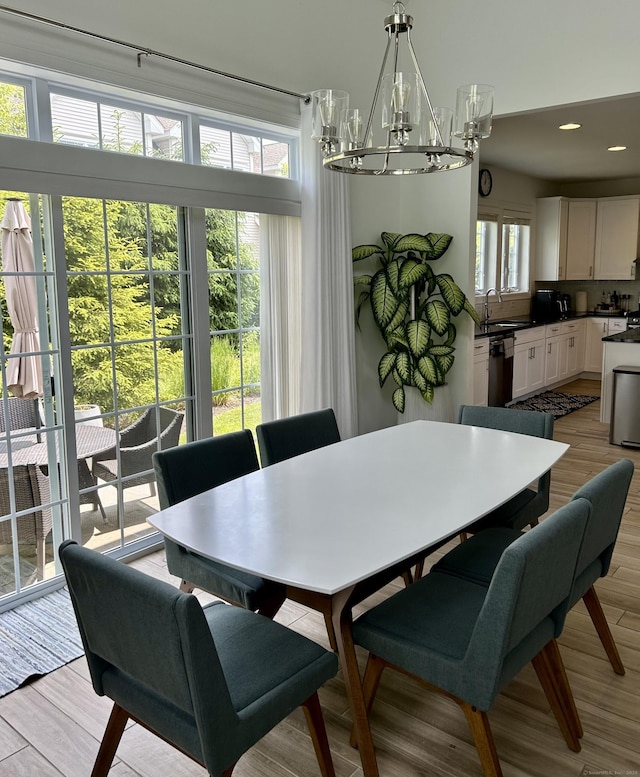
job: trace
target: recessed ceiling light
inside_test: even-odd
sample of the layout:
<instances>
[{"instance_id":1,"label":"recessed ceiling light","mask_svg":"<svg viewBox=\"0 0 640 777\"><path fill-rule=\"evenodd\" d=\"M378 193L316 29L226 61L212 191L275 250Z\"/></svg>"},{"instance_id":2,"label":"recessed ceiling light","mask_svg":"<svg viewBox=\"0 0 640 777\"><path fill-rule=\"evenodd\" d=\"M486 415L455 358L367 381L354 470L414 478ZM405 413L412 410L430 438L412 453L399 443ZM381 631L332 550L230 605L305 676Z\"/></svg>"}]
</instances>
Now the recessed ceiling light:
<instances>
[{"instance_id":1,"label":"recessed ceiling light","mask_svg":"<svg viewBox=\"0 0 640 777\"><path fill-rule=\"evenodd\" d=\"M627 149L627 147L622 145L618 145L620 146L612 146L608 147L607 151L614 152L623 151Z\"/></svg>"},{"instance_id":2,"label":"recessed ceiling light","mask_svg":"<svg viewBox=\"0 0 640 777\"><path fill-rule=\"evenodd\" d=\"M575 130L580 129L582 125L578 123L568 123L560 125L559 124L559 129L562 130Z\"/></svg>"}]
</instances>

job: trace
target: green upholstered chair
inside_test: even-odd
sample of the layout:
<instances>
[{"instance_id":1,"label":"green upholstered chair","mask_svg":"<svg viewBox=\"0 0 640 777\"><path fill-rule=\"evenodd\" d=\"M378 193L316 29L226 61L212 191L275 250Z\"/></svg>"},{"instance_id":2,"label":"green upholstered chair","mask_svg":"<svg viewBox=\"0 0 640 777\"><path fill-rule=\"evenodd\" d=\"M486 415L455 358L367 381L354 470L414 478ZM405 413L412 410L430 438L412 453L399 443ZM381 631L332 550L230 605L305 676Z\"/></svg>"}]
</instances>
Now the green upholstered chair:
<instances>
[{"instance_id":1,"label":"green upholstered chair","mask_svg":"<svg viewBox=\"0 0 640 777\"><path fill-rule=\"evenodd\" d=\"M514 410L509 408L469 406L460 407L459 424L471 425L528 435L548 439L553 439L554 417L550 414L534 411ZM548 510L551 475L550 471L540 477L536 490L529 488L525 489L510 500L466 529L467 533L474 533L484 528L496 526L508 526L512 528L521 529L528 525L535 525L540 517Z\"/></svg>"},{"instance_id":2,"label":"green upholstered chair","mask_svg":"<svg viewBox=\"0 0 640 777\"><path fill-rule=\"evenodd\" d=\"M152 458L157 484L160 507L163 509L210 489L259 469L253 436L249 430L243 430L155 452ZM166 560L169 571L182 579L180 589L188 594L198 587L228 601L272 618L285 600L285 586L210 560L181 546L165 537Z\"/></svg>"},{"instance_id":3,"label":"green upholstered chair","mask_svg":"<svg viewBox=\"0 0 640 777\"><path fill-rule=\"evenodd\" d=\"M256 429L262 467L265 467L293 457L340 441L341 439L334 412L331 408L275 420L258 425Z\"/></svg>"},{"instance_id":4,"label":"green upholstered chair","mask_svg":"<svg viewBox=\"0 0 640 777\"><path fill-rule=\"evenodd\" d=\"M569 748L579 752L582 731L555 639L560 634L566 613L566 601L570 591L590 507L588 500L578 499L563 507L546 520L534 531L524 533L504 551L489 587L464 578L434 571L362 615L354 624L354 640L370 652L363 682L365 701L370 709L384 668L390 666L415 677L423 683L456 701L462 708L469 724L486 777L499 777L501 770L487 715L497 695L528 662L532 662Z\"/></svg>"},{"instance_id":5,"label":"green upholstered chair","mask_svg":"<svg viewBox=\"0 0 640 777\"><path fill-rule=\"evenodd\" d=\"M337 673L337 657L305 637L254 613L217 602L202 608L198 599L110 558L69 541L62 544L59 552L72 600L95 693L112 698L114 705L92 773L93 777L106 777L129 717L204 766L212 777L229 777L238 759L298 706L303 705L323 777L333 777L334 770L316 690Z\"/></svg>"},{"instance_id":6,"label":"green upholstered chair","mask_svg":"<svg viewBox=\"0 0 640 777\"><path fill-rule=\"evenodd\" d=\"M551 477L550 471L539 477L537 489L526 488L504 504L468 527L460 535L461 540L466 540L468 534L472 534L491 527L507 527L520 530L528 525L536 525L539 519L549 508L550 483ZM465 425L477 426L528 435L552 440L554 419L551 414L534 411L515 410L499 407L469 406L461 405L458 422ZM415 578L421 578L423 570L423 562L418 562L415 571Z\"/></svg>"},{"instance_id":7,"label":"green upholstered chair","mask_svg":"<svg viewBox=\"0 0 640 777\"><path fill-rule=\"evenodd\" d=\"M594 586L595 582L608 573L634 469L633 463L626 458L607 468L590 480L573 495L572 500L587 499L592 507L576 569L576 576L568 604L570 610L582 597L614 671L618 674L624 674L624 668ZM448 553L434 565L433 570L463 577L484 585L489 585L498 562L505 549L521 535L519 531L506 528L496 528L480 532Z\"/></svg>"}]
</instances>

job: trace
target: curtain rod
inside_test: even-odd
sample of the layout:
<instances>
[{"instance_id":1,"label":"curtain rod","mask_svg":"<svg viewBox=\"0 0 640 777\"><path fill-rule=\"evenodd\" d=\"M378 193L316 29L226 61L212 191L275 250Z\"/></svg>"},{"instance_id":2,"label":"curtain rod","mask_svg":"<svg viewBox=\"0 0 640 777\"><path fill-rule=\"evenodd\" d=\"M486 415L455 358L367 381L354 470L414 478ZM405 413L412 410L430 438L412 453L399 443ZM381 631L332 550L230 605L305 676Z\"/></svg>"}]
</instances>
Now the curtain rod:
<instances>
[{"instance_id":1,"label":"curtain rod","mask_svg":"<svg viewBox=\"0 0 640 777\"><path fill-rule=\"evenodd\" d=\"M59 28L114 44L126 47L137 51L137 63L140 68L142 56L156 56L179 64L198 69L226 78L290 96L309 102L309 95L302 94L256 81L186 60L139 45L92 32L50 19L0 5L0 11L18 16L47 25Z\"/></svg>"}]
</instances>

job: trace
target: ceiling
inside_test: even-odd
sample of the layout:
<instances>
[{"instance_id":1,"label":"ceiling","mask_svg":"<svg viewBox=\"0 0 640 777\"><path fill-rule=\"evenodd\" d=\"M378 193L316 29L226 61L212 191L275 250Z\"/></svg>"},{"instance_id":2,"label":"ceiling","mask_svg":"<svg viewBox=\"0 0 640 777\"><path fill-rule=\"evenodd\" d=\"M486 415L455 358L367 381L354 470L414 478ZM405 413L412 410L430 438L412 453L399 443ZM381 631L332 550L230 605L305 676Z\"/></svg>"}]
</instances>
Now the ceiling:
<instances>
[{"instance_id":1,"label":"ceiling","mask_svg":"<svg viewBox=\"0 0 640 777\"><path fill-rule=\"evenodd\" d=\"M560 182L590 181L640 177L640 96L635 96L582 103L494 119L491 137L480 143L480 165L494 165L542 179ZM558 125L572 121L583 125L580 129L572 131L560 131ZM612 145L626 145L628 150L620 152L608 152L607 147Z\"/></svg>"}]
</instances>

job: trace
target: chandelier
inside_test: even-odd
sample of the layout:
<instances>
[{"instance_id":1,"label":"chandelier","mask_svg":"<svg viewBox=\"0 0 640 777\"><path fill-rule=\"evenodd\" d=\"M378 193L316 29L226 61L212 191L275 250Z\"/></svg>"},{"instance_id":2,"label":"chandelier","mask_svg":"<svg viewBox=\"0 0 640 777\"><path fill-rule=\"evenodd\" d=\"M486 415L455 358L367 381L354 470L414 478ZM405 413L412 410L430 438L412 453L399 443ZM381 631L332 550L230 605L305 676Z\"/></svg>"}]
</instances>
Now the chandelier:
<instances>
[{"instance_id":1,"label":"chandelier","mask_svg":"<svg viewBox=\"0 0 640 777\"><path fill-rule=\"evenodd\" d=\"M460 168L472 162L480 139L490 136L493 108L493 87L480 84L462 86L458 88L455 115L449 107L433 107L411 41L410 31L413 25L413 17L406 15L403 2L393 2L392 15L385 17L384 25L389 37L366 126L363 113L357 108L349 108L349 95L343 91L323 89L311 93L312 111L312 137L321 145L324 167L338 172L367 175L401 175L429 173ZM452 135L461 141L461 147L452 146ZM393 69L386 67L392 49ZM374 124L377 120L378 125L374 134Z\"/></svg>"}]
</instances>

